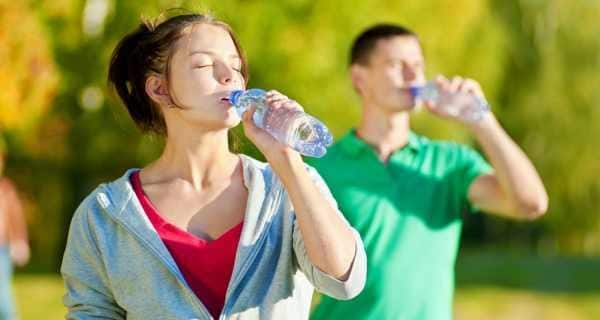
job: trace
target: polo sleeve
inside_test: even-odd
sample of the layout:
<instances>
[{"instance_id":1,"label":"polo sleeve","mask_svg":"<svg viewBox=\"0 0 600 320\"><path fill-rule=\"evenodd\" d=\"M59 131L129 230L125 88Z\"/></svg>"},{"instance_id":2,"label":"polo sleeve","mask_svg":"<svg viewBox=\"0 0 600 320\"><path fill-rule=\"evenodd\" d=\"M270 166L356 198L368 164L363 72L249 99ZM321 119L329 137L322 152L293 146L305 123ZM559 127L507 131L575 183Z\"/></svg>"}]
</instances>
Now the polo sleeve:
<instances>
[{"instance_id":1,"label":"polo sleeve","mask_svg":"<svg viewBox=\"0 0 600 320\"><path fill-rule=\"evenodd\" d=\"M479 176L492 172L494 170L489 163L476 151L469 147L458 144L457 149L456 167L458 178L456 182L456 186L459 191L459 195L461 199L470 213L475 213L479 211L479 208L475 207L468 199L468 195L469 189L472 184Z\"/></svg>"}]
</instances>

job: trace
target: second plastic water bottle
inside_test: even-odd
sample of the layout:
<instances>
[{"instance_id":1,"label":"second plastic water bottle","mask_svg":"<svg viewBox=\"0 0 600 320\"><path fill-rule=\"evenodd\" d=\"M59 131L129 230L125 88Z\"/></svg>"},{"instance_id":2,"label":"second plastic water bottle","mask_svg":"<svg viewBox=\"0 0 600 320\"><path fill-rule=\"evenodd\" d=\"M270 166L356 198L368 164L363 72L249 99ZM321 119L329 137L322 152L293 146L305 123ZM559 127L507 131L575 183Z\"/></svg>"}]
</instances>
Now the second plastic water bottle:
<instances>
[{"instance_id":1,"label":"second plastic water bottle","mask_svg":"<svg viewBox=\"0 0 600 320\"><path fill-rule=\"evenodd\" d=\"M315 118L299 110L284 108L269 108L266 101L266 91L259 89L251 89L244 91L240 90L234 91L230 94L230 102L240 117L250 107L254 105L256 108L253 118L254 123L259 127L264 129L279 141L291 147L305 156L318 157L324 156L326 152L326 148L332 144L333 139L325 125Z\"/></svg>"},{"instance_id":2,"label":"second plastic water bottle","mask_svg":"<svg viewBox=\"0 0 600 320\"><path fill-rule=\"evenodd\" d=\"M445 112L450 115L455 116L467 122L472 123L480 121L490 109L489 105L486 100L480 98L472 94L459 92L457 93L451 93L441 92L433 81L429 81L423 86L414 86L410 88L412 95L424 101L429 101L434 103Z\"/></svg>"}]
</instances>

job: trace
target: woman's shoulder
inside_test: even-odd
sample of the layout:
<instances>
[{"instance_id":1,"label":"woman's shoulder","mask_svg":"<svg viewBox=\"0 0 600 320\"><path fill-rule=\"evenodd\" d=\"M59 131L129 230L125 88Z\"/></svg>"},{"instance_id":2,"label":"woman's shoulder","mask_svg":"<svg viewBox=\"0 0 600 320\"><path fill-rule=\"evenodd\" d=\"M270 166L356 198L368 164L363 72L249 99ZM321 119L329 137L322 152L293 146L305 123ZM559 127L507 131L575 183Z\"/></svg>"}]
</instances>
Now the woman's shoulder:
<instances>
[{"instance_id":1,"label":"woman's shoulder","mask_svg":"<svg viewBox=\"0 0 600 320\"><path fill-rule=\"evenodd\" d=\"M98 213L112 206L117 206L121 203L128 201L133 193L133 190L130 181L130 175L139 170L136 168L126 169L124 174L120 177L111 181L101 183L97 186L82 200L75 213L77 215L94 213Z\"/></svg>"},{"instance_id":2,"label":"woman's shoulder","mask_svg":"<svg viewBox=\"0 0 600 320\"><path fill-rule=\"evenodd\" d=\"M241 160L244 171L245 177L249 173L259 173L264 176L271 176L272 172L272 168L268 162L261 161L250 156L243 154L238 154Z\"/></svg>"},{"instance_id":3,"label":"woman's shoulder","mask_svg":"<svg viewBox=\"0 0 600 320\"><path fill-rule=\"evenodd\" d=\"M253 166L258 168L263 169L269 166L268 162L261 161L248 155L241 153L238 154L238 155L242 162L245 166Z\"/></svg>"}]
</instances>

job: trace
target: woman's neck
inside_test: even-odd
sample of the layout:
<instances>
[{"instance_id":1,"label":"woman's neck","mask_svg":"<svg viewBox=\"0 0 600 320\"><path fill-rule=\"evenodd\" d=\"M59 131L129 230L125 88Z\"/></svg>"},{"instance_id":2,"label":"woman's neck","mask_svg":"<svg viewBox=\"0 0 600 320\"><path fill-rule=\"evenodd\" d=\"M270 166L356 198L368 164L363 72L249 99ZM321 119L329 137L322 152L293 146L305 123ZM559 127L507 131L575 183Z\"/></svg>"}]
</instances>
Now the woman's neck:
<instances>
[{"instance_id":1,"label":"woman's neck","mask_svg":"<svg viewBox=\"0 0 600 320\"><path fill-rule=\"evenodd\" d=\"M170 133L162 154L158 159L143 170L142 174L147 182L156 183L170 181L178 179L187 181L198 191L230 178L234 173L239 162L239 157L229 151L227 130L198 132L193 135L184 136Z\"/></svg>"}]
</instances>

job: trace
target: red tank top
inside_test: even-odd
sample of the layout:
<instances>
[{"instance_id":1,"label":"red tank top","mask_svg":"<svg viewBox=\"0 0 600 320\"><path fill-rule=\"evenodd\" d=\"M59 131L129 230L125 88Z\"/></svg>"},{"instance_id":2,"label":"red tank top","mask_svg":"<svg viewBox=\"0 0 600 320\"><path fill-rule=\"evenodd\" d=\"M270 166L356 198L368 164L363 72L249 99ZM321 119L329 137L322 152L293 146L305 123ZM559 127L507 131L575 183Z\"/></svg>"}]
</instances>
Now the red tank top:
<instances>
[{"instance_id":1,"label":"red tank top","mask_svg":"<svg viewBox=\"0 0 600 320\"><path fill-rule=\"evenodd\" d=\"M214 318L218 318L224 305L226 292L233 270L237 248L242 229L243 223L237 225L213 241L207 241L179 228L163 219L160 214L143 191L138 171L131 175L131 181L136 195L149 219L172 256L187 283L199 299L207 308Z\"/></svg>"}]
</instances>

